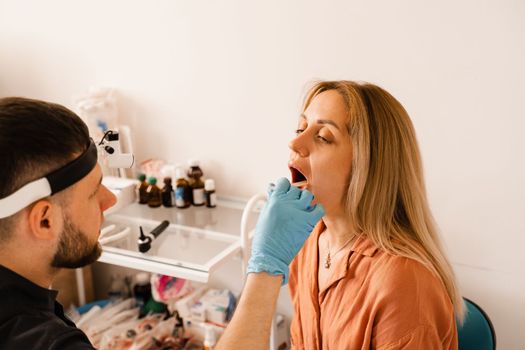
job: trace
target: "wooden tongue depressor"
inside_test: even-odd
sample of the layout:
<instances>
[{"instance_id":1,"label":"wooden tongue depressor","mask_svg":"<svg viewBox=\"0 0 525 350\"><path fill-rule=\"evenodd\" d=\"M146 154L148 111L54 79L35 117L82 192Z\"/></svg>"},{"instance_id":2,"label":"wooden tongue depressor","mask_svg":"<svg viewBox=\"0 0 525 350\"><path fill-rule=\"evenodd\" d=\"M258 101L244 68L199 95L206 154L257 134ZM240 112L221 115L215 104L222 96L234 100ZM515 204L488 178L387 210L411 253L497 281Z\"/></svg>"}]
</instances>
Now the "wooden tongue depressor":
<instances>
[{"instance_id":1,"label":"wooden tongue depressor","mask_svg":"<svg viewBox=\"0 0 525 350\"><path fill-rule=\"evenodd\" d=\"M307 185L307 181L305 180L303 181L292 183L293 186L298 187L306 186Z\"/></svg>"},{"instance_id":2,"label":"wooden tongue depressor","mask_svg":"<svg viewBox=\"0 0 525 350\"><path fill-rule=\"evenodd\" d=\"M295 182L297 183L291 183L292 186L299 187L306 186L307 184L307 180L303 180L305 181ZM275 188L275 184L273 183L269 183L267 190L267 192L271 192Z\"/></svg>"}]
</instances>

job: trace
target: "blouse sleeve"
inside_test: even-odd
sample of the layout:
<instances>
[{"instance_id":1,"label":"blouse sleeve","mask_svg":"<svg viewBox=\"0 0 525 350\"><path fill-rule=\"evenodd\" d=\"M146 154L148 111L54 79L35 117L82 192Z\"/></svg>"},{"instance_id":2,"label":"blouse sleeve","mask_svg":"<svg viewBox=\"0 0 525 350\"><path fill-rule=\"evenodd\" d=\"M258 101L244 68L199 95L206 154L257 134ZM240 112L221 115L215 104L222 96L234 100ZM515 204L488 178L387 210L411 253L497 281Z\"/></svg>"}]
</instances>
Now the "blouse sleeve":
<instances>
[{"instance_id":1,"label":"blouse sleeve","mask_svg":"<svg viewBox=\"0 0 525 350\"><path fill-rule=\"evenodd\" d=\"M402 257L397 257L386 268L375 276L378 280L378 288L375 292L374 326L372 334L372 347L380 350L402 349L406 350L417 349L438 349L457 350L457 332L453 306L446 290L440 279L420 263L414 260Z\"/></svg>"},{"instance_id":2,"label":"blouse sleeve","mask_svg":"<svg viewBox=\"0 0 525 350\"><path fill-rule=\"evenodd\" d=\"M443 340L439 335L435 328L431 326L421 325L409 332L409 333L390 343L377 347L377 350L400 350L441 349L457 349L457 343L452 345L451 341L447 341L443 342Z\"/></svg>"}]
</instances>

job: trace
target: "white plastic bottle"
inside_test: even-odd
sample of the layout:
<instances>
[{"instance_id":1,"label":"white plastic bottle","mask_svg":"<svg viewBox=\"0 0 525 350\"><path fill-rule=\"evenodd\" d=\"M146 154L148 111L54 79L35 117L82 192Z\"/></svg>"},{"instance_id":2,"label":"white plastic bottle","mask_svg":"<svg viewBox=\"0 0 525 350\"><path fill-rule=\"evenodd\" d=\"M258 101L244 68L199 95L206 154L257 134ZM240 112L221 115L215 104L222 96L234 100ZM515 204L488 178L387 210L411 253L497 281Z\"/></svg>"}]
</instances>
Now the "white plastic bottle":
<instances>
[{"instance_id":1,"label":"white plastic bottle","mask_svg":"<svg viewBox=\"0 0 525 350\"><path fill-rule=\"evenodd\" d=\"M206 326L205 336L204 343L204 350L212 350L216 344L216 336L215 331L212 326Z\"/></svg>"}]
</instances>

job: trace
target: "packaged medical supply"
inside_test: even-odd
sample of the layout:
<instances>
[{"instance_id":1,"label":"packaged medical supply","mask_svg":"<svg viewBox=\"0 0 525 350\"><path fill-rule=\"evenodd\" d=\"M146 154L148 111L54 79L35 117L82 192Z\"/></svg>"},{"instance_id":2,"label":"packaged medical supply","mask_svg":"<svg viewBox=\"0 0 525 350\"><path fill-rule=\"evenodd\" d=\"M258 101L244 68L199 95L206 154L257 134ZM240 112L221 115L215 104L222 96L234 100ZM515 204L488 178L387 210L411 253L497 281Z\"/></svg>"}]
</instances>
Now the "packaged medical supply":
<instances>
[{"instance_id":1,"label":"packaged medical supply","mask_svg":"<svg viewBox=\"0 0 525 350\"><path fill-rule=\"evenodd\" d=\"M204 294L207 289L207 286L201 286L191 293L184 297L174 303L174 308L182 318L191 318L191 309L193 305L197 303L200 297Z\"/></svg>"}]
</instances>

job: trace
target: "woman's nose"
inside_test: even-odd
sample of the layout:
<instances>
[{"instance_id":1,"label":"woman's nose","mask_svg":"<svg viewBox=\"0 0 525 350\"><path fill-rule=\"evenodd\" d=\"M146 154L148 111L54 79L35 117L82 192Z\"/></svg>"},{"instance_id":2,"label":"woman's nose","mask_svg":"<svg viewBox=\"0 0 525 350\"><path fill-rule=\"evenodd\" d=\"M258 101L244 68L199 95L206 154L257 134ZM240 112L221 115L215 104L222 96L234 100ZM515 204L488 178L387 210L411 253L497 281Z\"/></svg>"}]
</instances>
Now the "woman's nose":
<instances>
[{"instance_id":1,"label":"woman's nose","mask_svg":"<svg viewBox=\"0 0 525 350\"><path fill-rule=\"evenodd\" d=\"M301 132L303 133L300 133L294 138L290 141L288 145L290 149L291 150L296 153L301 157L305 157L309 155L309 146L305 136L305 132Z\"/></svg>"}]
</instances>

